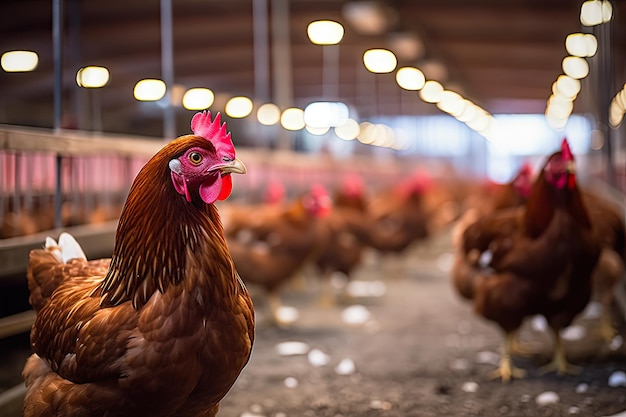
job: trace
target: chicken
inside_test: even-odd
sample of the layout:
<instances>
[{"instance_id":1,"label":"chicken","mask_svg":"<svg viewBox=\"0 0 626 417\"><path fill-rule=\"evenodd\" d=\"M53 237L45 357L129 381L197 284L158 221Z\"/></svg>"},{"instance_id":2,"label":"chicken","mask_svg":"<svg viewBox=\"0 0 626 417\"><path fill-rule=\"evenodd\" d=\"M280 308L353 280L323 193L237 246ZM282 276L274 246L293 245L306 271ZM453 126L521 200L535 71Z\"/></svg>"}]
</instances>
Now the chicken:
<instances>
[{"instance_id":1,"label":"chicken","mask_svg":"<svg viewBox=\"0 0 626 417\"><path fill-rule=\"evenodd\" d=\"M368 233L369 222L367 216L367 201L363 181L360 177L353 175L347 175L333 196L333 207L329 214L322 220L326 225L331 236L326 245L322 247L315 263L320 273L324 287L321 301L321 305L333 305L332 289L330 283L332 273L342 273L349 282L353 271L360 263L366 246L362 238Z\"/></svg>"},{"instance_id":2,"label":"chicken","mask_svg":"<svg viewBox=\"0 0 626 417\"><path fill-rule=\"evenodd\" d=\"M264 217L246 230L240 230L236 236L227 235L227 242L236 266L244 281L263 288L267 293L271 318L275 324L283 325L288 323L280 317L281 303L279 293L281 287L317 257L320 250L328 241L328 233L320 219L328 215L330 208L330 198L324 188L314 184L309 192L305 192L281 210L265 212Z\"/></svg>"},{"instance_id":3,"label":"chicken","mask_svg":"<svg viewBox=\"0 0 626 417\"><path fill-rule=\"evenodd\" d=\"M502 184L489 182L485 184L484 189L485 193L481 193L481 200L475 204L475 206L467 209L456 222L452 234L454 245L459 245L463 231L480 217L491 214L498 210L514 207L518 207L524 204L530 194L533 178L533 172L530 164L524 164L513 178L508 182Z\"/></svg>"},{"instance_id":4,"label":"chicken","mask_svg":"<svg viewBox=\"0 0 626 417\"><path fill-rule=\"evenodd\" d=\"M496 323L504 331L506 338L500 365L493 375L507 381L514 377L523 377L526 372L513 366L510 355L517 331L526 317L539 314L546 318L555 339L553 361L543 368L543 372L555 370L559 373L573 372L574 368L566 361L559 331L569 325L588 303L591 295L591 276L600 254L601 244L595 232L576 180L574 158L567 141L563 140L560 150L549 157L534 183L529 197L524 206L497 211L480 218L463 232L461 245L458 249L452 273L454 286L462 295L472 300L474 309L477 314Z\"/></svg>"},{"instance_id":5,"label":"chicken","mask_svg":"<svg viewBox=\"0 0 626 417\"><path fill-rule=\"evenodd\" d=\"M140 171L132 185L117 226L114 251L111 260L86 261L80 251L66 250L68 239L61 236L59 244L48 238L46 248L30 251L28 271L30 301L37 314L31 333L32 356L27 360L23 373L27 389L24 405L24 416L215 416L220 401L229 390L249 359L254 338L254 312L252 302L228 252L215 202L227 198L232 188L231 173L245 173L245 167L235 156L235 149L219 114L211 122L211 113L204 112L194 115L191 125L193 134L179 137L162 148Z\"/></svg>"},{"instance_id":6,"label":"chicken","mask_svg":"<svg viewBox=\"0 0 626 417\"><path fill-rule=\"evenodd\" d=\"M220 211L225 234L229 238L236 238L240 233L245 234L251 229L261 226L267 217L271 217L284 209L285 199L285 187L280 183L276 181L271 181L265 191L262 202L258 203L249 203L245 204L237 203L231 203L220 206Z\"/></svg>"},{"instance_id":7,"label":"chicken","mask_svg":"<svg viewBox=\"0 0 626 417\"><path fill-rule=\"evenodd\" d=\"M626 259L626 229L623 216L618 209L605 199L588 190L582 194L588 208L590 217L597 234L601 240L603 247L598 263L594 271L592 282L592 299L602 304L602 312L600 319L599 334L607 344L611 342L616 333L612 323L611 314L615 288L624 276Z\"/></svg>"},{"instance_id":8,"label":"chicken","mask_svg":"<svg viewBox=\"0 0 626 417\"><path fill-rule=\"evenodd\" d=\"M391 190L382 192L372 199L368 207L370 218L370 229L366 243L373 248L383 253L402 253L415 242L426 238L429 234L428 226L427 207L425 203L426 195L432 187L432 180L426 173L419 173Z\"/></svg>"}]
</instances>

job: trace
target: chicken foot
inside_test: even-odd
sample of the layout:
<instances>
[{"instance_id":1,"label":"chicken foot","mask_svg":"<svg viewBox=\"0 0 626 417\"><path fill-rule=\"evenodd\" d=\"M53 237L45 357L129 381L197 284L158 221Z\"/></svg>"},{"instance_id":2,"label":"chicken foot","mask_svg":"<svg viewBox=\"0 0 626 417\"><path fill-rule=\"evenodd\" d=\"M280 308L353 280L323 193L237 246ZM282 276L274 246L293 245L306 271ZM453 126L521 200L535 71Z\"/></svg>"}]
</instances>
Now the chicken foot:
<instances>
[{"instance_id":1,"label":"chicken foot","mask_svg":"<svg viewBox=\"0 0 626 417\"><path fill-rule=\"evenodd\" d=\"M523 379L526 375L526 370L514 366L511 359L511 353L515 344L516 344L517 332L512 331L506 333L502 356L501 357L499 367L487 375L491 379L501 378L504 383L508 382L513 378Z\"/></svg>"},{"instance_id":2,"label":"chicken foot","mask_svg":"<svg viewBox=\"0 0 626 417\"><path fill-rule=\"evenodd\" d=\"M602 313L599 319L599 324L598 331L599 335L605 343L610 344L615 336L616 336L617 332L612 322L611 307L610 303L608 304L604 304Z\"/></svg>"},{"instance_id":3,"label":"chicken foot","mask_svg":"<svg viewBox=\"0 0 626 417\"><path fill-rule=\"evenodd\" d=\"M539 368L538 371L539 375L544 375L548 373L555 372L559 375L579 375L583 368L571 364L567 361L560 334L556 329L551 329L554 336L555 344L553 357L551 362Z\"/></svg>"}]
</instances>

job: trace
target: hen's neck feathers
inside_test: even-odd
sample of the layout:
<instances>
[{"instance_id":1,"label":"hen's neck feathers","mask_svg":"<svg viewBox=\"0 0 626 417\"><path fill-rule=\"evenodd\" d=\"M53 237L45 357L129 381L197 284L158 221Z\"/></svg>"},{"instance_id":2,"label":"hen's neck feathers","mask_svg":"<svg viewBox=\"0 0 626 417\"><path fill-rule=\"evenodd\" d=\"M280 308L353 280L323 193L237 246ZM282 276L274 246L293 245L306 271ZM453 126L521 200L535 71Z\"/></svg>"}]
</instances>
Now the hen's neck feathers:
<instances>
[{"instance_id":1,"label":"hen's neck feathers","mask_svg":"<svg viewBox=\"0 0 626 417\"><path fill-rule=\"evenodd\" d=\"M170 286L178 284L185 278L188 253L195 253L199 256L214 256L217 262L232 268L232 263L226 250L222 227L217 210L212 204L207 205L199 199L189 202L172 187L168 164L171 159L181 154L190 146L206 146L206 140L193 136L184 136L168 144L147 163L138 174L132 185L117 228L115 245L110 268L99 289L102 307L114 306L130 300L134 308L140 309L157 289L162 293ZM216 253L205 253L211 249Z\"/></svg>"},{"instance_id":2,"label":"hen's neck feathers","mask_svg":"<svg viewBox=\"0 0 626 417\"><path fill-rule=\"evenodd\" d=\"M527 202L524 217L524 223L526 232L531 238L535 238L541 235L548 227L554 215L557 210L562 210L568 213L576 223L585 229L591 229L591 223L579 189L577 185L570 189L566 188L562 189L558 189L548 183L543 170L533 185L530 196Z\"/></svg>"}]
</instances>

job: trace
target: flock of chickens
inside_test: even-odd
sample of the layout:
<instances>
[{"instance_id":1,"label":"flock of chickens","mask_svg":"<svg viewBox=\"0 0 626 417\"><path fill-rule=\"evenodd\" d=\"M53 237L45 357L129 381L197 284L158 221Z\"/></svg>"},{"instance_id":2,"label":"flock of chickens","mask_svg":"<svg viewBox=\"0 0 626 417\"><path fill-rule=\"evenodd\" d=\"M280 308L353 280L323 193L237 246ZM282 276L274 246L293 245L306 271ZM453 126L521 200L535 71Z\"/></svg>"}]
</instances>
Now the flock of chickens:
<instances>
[{"instance_id":1,"label":"flock of chickens","mask_svg":"<svg viewBox=\"0 0 626 417\"><path fill-rule=\"evenodd\" d=\"M574 368L565 359L559 334L585 307L594 294L609 306L612 292L624 273L626 231L622 217L609 203L580 189L576 179L574 158L565 139L559 151L550 156L535 177L526 166L511 183L500 185L436 184L425 172L418 172L394 188L370 197L361 178L349 175L333 193L317 183L291 200L279 184L268 184L266 201L253 205L213 204L230 196L233 174L245 173L219 114L196 113L191 123L192 132L169 143L144 166L133 183L119 221L112 259L88 261L72 237L63 233L57 242L48 238L44 249L31 251L28 272L31 304L38 314L30 335L33 352L23 372L27 388L24 416L214 416L224 395L228 392L249 359L254 339L254 308L244 283L265 288L272 317L279 324L280 288L305 267L315 265L325 283L334 271L350 276L368 247L383 253L404 251L411 245L454 223L455 261L451 279L458 293L471 302L476 313L498 324L506 335L505 352L495 375L505 381L525 374L510 363L517 346L516 332L525 318L539 314L545 316L555 336L555 359L544 371L572 372ZM602 330L607 340L614 336L609 315Z\"/></svg>"}]
</instances>

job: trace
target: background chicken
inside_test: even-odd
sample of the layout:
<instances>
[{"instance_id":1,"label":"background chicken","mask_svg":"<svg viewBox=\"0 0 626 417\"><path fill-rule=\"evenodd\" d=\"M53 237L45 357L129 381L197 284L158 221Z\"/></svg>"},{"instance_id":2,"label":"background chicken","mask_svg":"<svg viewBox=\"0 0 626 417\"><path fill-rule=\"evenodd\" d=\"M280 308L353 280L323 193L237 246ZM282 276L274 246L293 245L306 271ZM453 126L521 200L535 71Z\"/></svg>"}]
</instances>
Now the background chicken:
<instances>
[{"instance_id":1,"label":"background chicken","mask_svg":"<svg viewBox=\"0 0 626 417\"><path fill-rule=\"evenodd\" d=\"M433 185L431 177L426 173L420 171L390 190L386 190L377 194L372 200L368 207L371 223L367 244L382 253L402 253L412 244L419 240L424 239L429 235L428 218L428 208L426 202L427 196Z\"/></svg>"},{"instance_id":2,"label":"background chicken","mask_svg":"<svg viewBox=\"0 0 626 417\"><path fill-rule=\"evenodd\" d=\"M624 276L626 259L626 229L623 214L611 202L588 190L582 194L596 232L602 244L602 251L594 272L592 282L592 299L600 303L602 310L600 318L599 334L606 344L610 343L616 334L612 321L612 316L614 297L617 285Z\"/></svg>"},{"instance_id":3,"label":"background chicken","mask_svg":"<svg viewBox=\"0 0 626 417\"><path fill-rule=\"evenodd\" d=\"M334 303L334 296L331 284L331 277L333 273L341 273L347 281L350 281L355 268L360 265L364 251L367 247L365 243L371 223L367 211L368 200L362 178L356 175L347 175L336 189L332 200L333 206L328 216L321 219L326 225L330 238L321 248L318 256L315 261L317 268L321 275L324 290L321 301L323 305L330 305Z\"/></svg>"},{"instance_id":4,"label":"background chicken","mask_svg":"<svg viewBox=\"0 0 626 417\"><path fill-rule=\"evenodd\" d=\"M555 339L554 359L543 371L556 370L560 373L569 372L573 369L565 359L559 331L570 324L576 315L585 308L591 296L591 275L600 254L600 241L594 233L591 221L576 182L574 158L565 139L560 150L549 157L534 183L528 200L523 207L497 211L479 219L464 231L453 271L453 280L456 287L464 296L472 299L476 313L497 323L505 333L506 341L499 369L494 373L505 381L513 377L522 377L525 373L512 365L510 355L515 335L525 317L537 314L545 316Z\"/></svg>"},{"instance_id":5,"label":"background chicken","mask_svg":"<svg viewBox=\"0 0 626 417\"><path fill-rule=\"evenodd\" d=\"M331 208L330 198L325 188L314 184L309 191L301 194L293 201L282 209L257 212L250 212L249 217L256 217L256 221L244 230L238 230L236 234L227 233L228 245L237 269L244 281L261 287L266 291L272 320L278 324L285 324L278 313L281 306L279 295L280 288L306 265L315 260L320 250L326 243L329 236L327 226L319 220L326 216Z\"/></svg>"},{"instance_id":6,"label":"background chicken","mask_svg":"<svg viewBox=\"0 0 626 417\"><path fill-rule=\"evenodd\" d=\"M480 198L470 207L466 207L465 210L456 222L452 232L452 238L456 245L460 244L461 237L466 228L482 216L489 215L499 210L509 208L522 206L528 199L534 181L532 167L528 164L523 164L517 174L509 181L503 184L490 182L485 183L480 193Z\"/></svg>"},{"instance_id":7,"label":"background chicken","mask_svg":"<svg viewBox=\"0 0 626 417\"><path fill-rule=\"evenodd\" d=\"M254 337L254 315L251 301L228 252L214 201L227 198L232 188L231 173L245 173L245 168L237 158L226 125L221 125L219 113L212 122L210 113L197 113L192 120L193 135L182 136L168 144L143 167L134 181L119 221L112 260L88 262L79 254L67 254L66 245L59 247L50 239L45 250L31 251L28 272L31 302L38 315L30 336L34 353L28 360L23 372L27 388L24 416L140 416L215 416L220 400L228 391L249 359Z\"/></svg>"}]
</instances>

